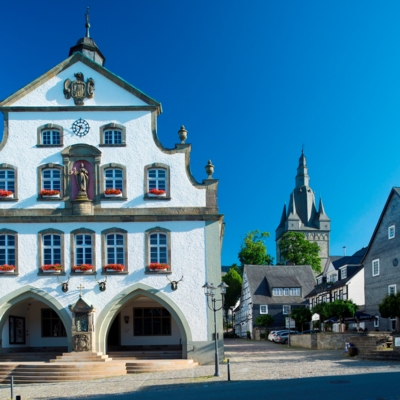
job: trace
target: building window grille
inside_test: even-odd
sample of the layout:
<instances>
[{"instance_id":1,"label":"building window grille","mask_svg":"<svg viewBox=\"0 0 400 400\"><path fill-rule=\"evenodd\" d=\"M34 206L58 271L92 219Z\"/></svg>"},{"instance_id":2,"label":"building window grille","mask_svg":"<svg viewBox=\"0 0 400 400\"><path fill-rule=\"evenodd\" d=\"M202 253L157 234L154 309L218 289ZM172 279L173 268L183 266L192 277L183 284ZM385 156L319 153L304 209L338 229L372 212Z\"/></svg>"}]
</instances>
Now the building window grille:
<instances>
[{"instance_id":1,"label":"building window grille","mask_svg":"<svg viewBox=\"0 0 400 400\"><path fill-rule=\"evenodd\" d=\"M133 308L134 322L134 329L133 327L134 336L166 336L171 335L171 316L168 310L161 308Z\"/></svg>"},{"instance_id":2,"label":"building window grille","mask_svg":"<svg viewBox=\"0 0 400 400\"><path fill-rule=\"evenodd\" d=\"M268 306L266 305L260 305L260 314L268 314Z\"/></svg>"},{"instance_id":3,"label":"building window grille","mask_svg":"<svg viewBox=\"0 0 400 400\"><path fill-rule=\"evenodd\" d=\"M14 193L15 189L15 175L13 170L2 169L1 171L0 169L0 190L4 190L11 191Z\"/></svg>"},{"instance_id":4,"label":"building window grille","mask_svg":"<svg viewBox=\"0 0 400 400\"><path fill-rule=\"evenodd\" d=\"M43 260L45 265L52 264L61 264L61 236L54 234L47 234L42 236L43 244Z\"/></svg>"},{"instance_id":5,"label":"building window grille","mask_svg":"<svg viewBox=\"0 0 400 400\"><path fill-rule=\"evenodd\" d=\"M281 288L273 288L273 296L282 296L283 294L283 289Z\"/></svg>"},{"instance_id":6,"label":"building window grille","mask_svg":"<svg viewBox=\"0 0 400 400\"><path fill-rule=\"evenodd\" d=\"M8 264L9 265L14 265L15 267L15 239L14 235L0 235L0 265Z\"/></svg>"},{"instance_id":7,"label":"building window grille","mask_svg":"<svg viewBox=\"0 0 400 400\"><path fill-rule=\"evenodd\" d=\"M41 319L42 337L65 337L67 336L65 328L60 318L56 312L49 308L47 309L41 309Z\"/></svg>"},{"instance_id":8,"label":"building window grille","mask_svg":"<svg viewBox=\"0 0 400 400\"><path fill-rule=\"evenodd\" d=\"M372 276L378 276L380 272L379 259L377 259L372 261Z\"/></svg>"},{"instance_id":9,"label":"building window grille","mask_svg":"<svg viewBox=\"0 0 400 400\"><path fill-rule=\"evenodd\" d=\"M288 315L290 310L290 306L288 305L283 305L283 313L284 315Z\"/></svg>"},{"instance_id":10,"label":"building window grille","mask_svg":"<svg viewBox=\"0 0 400 400\"><path fill-rule=\"evenodd\" d=\"M397 290L396 288L396 284L392 284L394 285L389 285L388 288L388 295L396 295Z\"/></svg>"},{"instance_id":11,"label":"building window grille","mask_svg":"<svg viewBox=\"0 0 400 400\"><path fill-rule=\"evenodd\" d=\"M122 191L123 191L123 173L122 169L106 169L104 173L105 187L105 189L118 189Z\"/></svg>"},{"instance_id":12,"label":"building window grille","mask_svg":"<svg viewBox=\"0 0 400 400\"><path fill-rule=\"evenodd\" d=\"M42 189L51 190L56 190L61 191L61 171L57 169L44 169L42 172Z\"/></svg>"},{"instance_id":13,"label":"building window grille","mask_svg":"<svg viewBox=\"0 0 400 400\"><path fill-rule=\"evenodd\" d=\"M393 239L395 236L395 225L393 225L389 227L388 230L388 237L389 239Z\"/></svg>"},{"instance_id":14,"label":"building window grille","mask_svg":"<svg viewBox=\"0 0 400 400\"><path fill-rule=\"evenodd\" d=\"M168 264L168 254L167 235L162 233L153 233L149 235L150 241L150 263L164 263Z\"/></svg>"},{"instance_id":15,"label":"building window grille","mask_svg":"<svg viewBox=\"0 0 400 400\"><path fill-rule=\"evenodd\" d=\"M109 234L106 236L107 256L107 264L120 264L124 265L124 236L121 234Z\"/></svg>"},{"instance_id":16,"label":"building window grille","mask_svg":"<svg viewBox=\"0 0 400 400\"><path fill-rule=\"evenodd\" d=\"M89 264L93 264L92 255L92 234L76 234L75 237L75 261L76 265Z\"/></svg>"},{"instance_id":17,"label":"building window grille","mask_svg":"<svg viewBox=\"0 0 400 400\"><path fill-rule=\"evenodd\" d=\"M123 142L123 135L121 130L107 130L105 131L104 132L104 144L122 144Z\"/></svg>"},{"instance_id":18,"label":"building window grille","mask_svg":"<svg viewBox=\"0 0 400 400\"><path fill-rule=\"evenodd\" d=\"M165 169L149 169L148 172L148 190L155 189L162 190L166 191L166 179L167 175Z\"/></svg>"},{"instance_id":19,"label":"building window grille","mask_svg":"<svg viewBox=\"0 0 400 400\"><path fill-rule=\"evenodd\" d=\"M61 144L61 135L59 130L43 130L41 135L42 137L42 144L45 145L57 145Z\"/></svg>"}]
</instances>

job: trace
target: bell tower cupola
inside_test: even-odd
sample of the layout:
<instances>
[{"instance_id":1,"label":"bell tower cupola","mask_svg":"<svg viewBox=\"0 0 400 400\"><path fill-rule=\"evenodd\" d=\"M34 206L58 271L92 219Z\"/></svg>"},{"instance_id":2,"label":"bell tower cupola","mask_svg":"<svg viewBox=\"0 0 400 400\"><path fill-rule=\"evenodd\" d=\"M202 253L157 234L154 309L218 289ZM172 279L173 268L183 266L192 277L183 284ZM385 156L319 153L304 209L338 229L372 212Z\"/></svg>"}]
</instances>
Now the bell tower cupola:
<instances>
[{"instance_id":1,"label":"bell tower cupola","mask_svg":"<svg viewBox=\"0 0 400 400\"><path fill-rule=\"evenodd\" d=\"M89 6L85 15L86 19L85 28L86 26L86 35L82 38L77 41L76 45L70 48L69 56L70 56L76 53L81 53L90 59L104 67L105 62L105 58L99 49L94 41L90 36L90 25L89 10Z\"/></svg>"}]
</instances>

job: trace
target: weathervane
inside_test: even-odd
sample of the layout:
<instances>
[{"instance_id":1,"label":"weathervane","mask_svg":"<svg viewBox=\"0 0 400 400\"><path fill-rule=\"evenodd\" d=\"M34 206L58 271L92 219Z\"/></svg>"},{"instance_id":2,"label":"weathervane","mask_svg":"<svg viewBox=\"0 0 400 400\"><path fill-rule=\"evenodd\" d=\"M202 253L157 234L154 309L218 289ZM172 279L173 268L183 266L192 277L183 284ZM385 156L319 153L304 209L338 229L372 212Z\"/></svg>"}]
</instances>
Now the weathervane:
<instances>
[{"instance_id":1,"label":"weathervane","mask_svg":"<svg viewBox=\"0 0 400 400\"><path fill-rule=\"evenodd\" d=\"M85 14L86 20L86 25L85 23L86 31L86 37L90 38L90 31L89 33L90 25L90 20L89 15L90 11L90 7L87 7L87 13Z\"/></svg>"}]
</instances>

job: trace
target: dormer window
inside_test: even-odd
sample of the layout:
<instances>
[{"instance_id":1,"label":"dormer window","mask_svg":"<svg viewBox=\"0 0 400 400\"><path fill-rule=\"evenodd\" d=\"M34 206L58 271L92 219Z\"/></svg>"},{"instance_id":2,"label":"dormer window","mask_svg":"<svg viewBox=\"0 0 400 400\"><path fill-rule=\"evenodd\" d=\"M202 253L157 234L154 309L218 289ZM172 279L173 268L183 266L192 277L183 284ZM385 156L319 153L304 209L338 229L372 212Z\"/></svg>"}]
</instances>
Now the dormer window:
<instances>
[{"instance_id":1,"label":"dormer window","mask_svg":"<svg viewBox=\"0 0 400 400\"><path fill-rule=\"evenodd\" d=\"M341 279L343 279L347 278L347 267L343 267L342 269L341 267Z\"/></svg>"},{"instance_id":2,"label":"dormer window","mask_svg":"<svg viewBox=\"0 0 400 400\"><path fill-rule=\"evenodd\" d=\"M393 225L389 227L388 230L388 239L393 239L395 236L395 225Z\"/></svg>"}]
</instances>

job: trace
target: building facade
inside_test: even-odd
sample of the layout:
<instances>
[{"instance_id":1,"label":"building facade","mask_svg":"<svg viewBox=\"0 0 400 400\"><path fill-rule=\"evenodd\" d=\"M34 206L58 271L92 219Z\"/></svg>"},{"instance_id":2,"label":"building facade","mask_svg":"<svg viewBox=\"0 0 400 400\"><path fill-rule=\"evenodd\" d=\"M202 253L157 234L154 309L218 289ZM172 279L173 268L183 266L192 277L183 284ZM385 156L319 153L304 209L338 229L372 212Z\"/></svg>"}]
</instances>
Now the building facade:
<instances>
[{"instance_id":1,"label":"building facade","mask_svg":"<svg viewBox=\"0 0 400 400\"><path fill-rule=\"evenodd\" d=\"M318 243L320 250L321 264L323 268L329 256L330 238L330 220L325 211L322 200L320 198L318 212L315 201L315 194L313 190L309 185L310 178L308 174L308 169L304 152L302 152L297 170L297 174L295 180L295 188L290 196L289 206L284 205L280 223L276 231L276 250L277 264L283 264L286 262L280 254L279 243L283 234L291 231L303 233L309 241Z\"/></svg>"},{"instance_id":2,"label":"building facade","mask_svg":"<svg viewBox=\"0 0 400 400\"><path fill-rule=\"evenodd\" d=\"M365 278L365 304L366 312L377 317L375 321L367 322L367 329L372 330L377 329L390 331L399 329L398 322L396 319L388 319L380 317L379 306L385 296L392 293L396 294L400 287L399 261L400 257L400 236L396 231L399 222L400 225L400 188L392 188L372 236L366 253L363 259Z\"/></svg>"},{"instance_id":3,"label":"building facade","mask_svg":"<svg viewBox=\"0 0 400 400\"><path fill-rule=\"evenodd\" d=\"M217 202L217 180L212 178L213 166L210 161L206 168L208 178L198 183L190 173L191 145L185 143L187 132L183 126L179 131L180 143L171 149L163 148L157 136L157 117L162 111L161 104L104 68L104 56L88 34L72 47L68 58L34 81L0 103L0 109L4 116L4 133L0 148L0 314L1 352L31 349L89 350L101 351L130 349L142 346L179 346L183 356L204 363L213 362L213 316L207 306L202 287L205 281L221 282L220 257L223 232L223 216L219 214ZM222 323L219 319L218 331L222 333ZM180 282L174 287L169 281Z\"/></svg>"}]
</instances>

